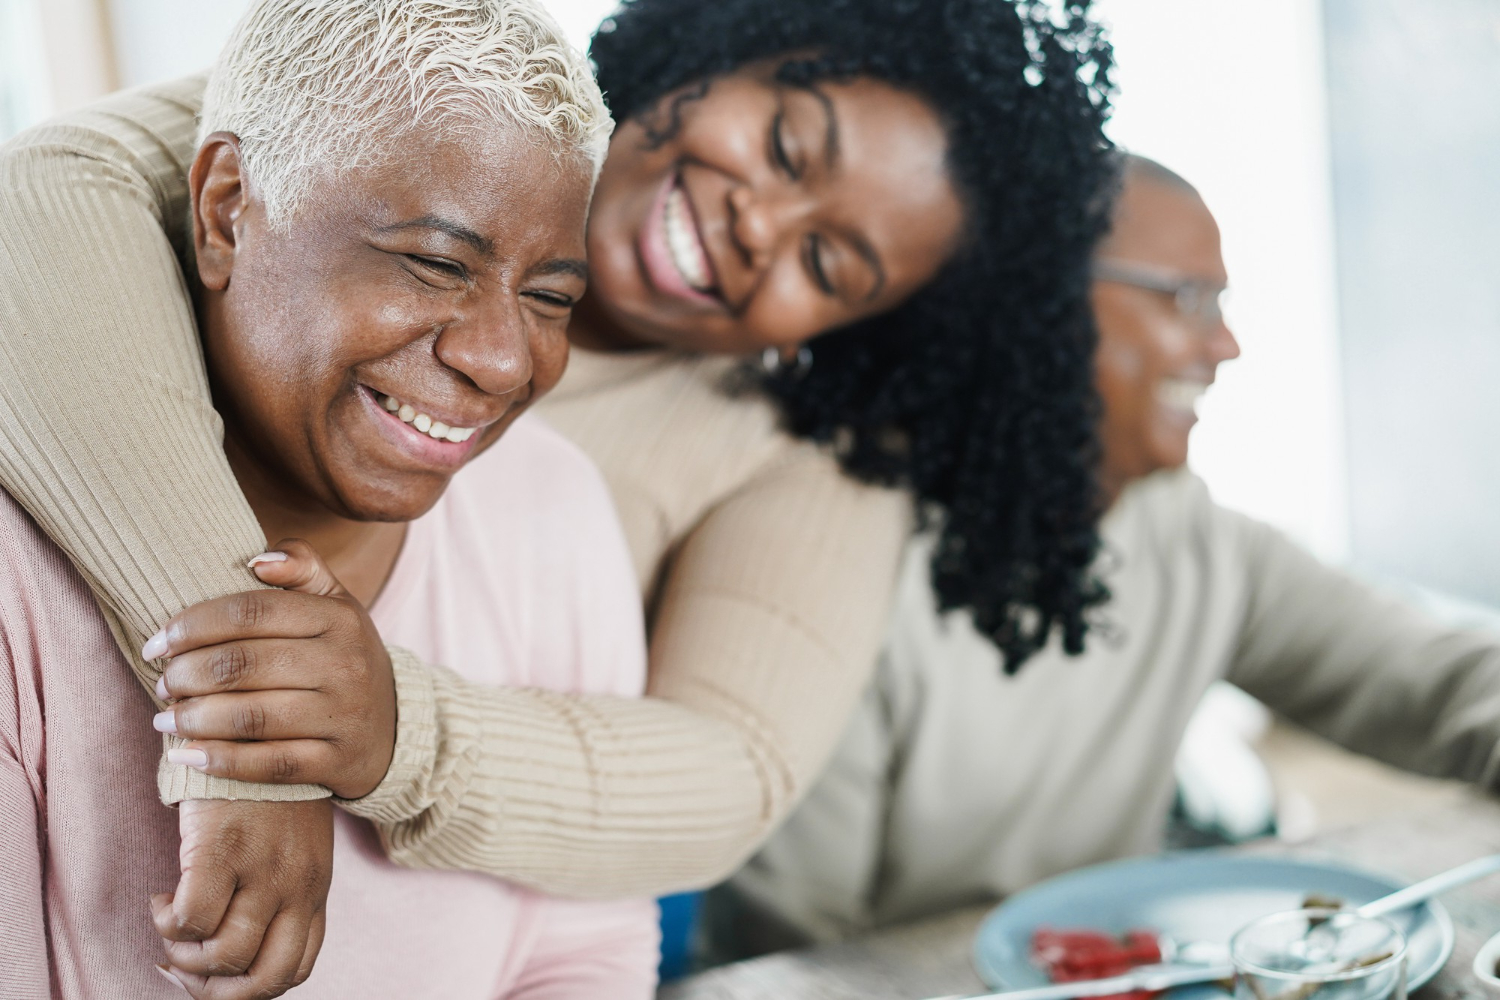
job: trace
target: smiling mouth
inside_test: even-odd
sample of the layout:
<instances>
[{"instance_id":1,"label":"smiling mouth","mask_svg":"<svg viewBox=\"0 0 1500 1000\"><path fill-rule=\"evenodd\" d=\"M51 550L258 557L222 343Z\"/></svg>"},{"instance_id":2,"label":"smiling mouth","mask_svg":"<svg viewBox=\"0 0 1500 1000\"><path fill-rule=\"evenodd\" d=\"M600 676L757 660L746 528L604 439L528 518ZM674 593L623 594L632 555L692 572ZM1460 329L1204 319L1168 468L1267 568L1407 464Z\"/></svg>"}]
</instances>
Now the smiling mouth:
<instances>
[{"instance_id":1,"label":"smiling mouth","mask_svg":"<svg viewBox=\"0 0 1500 1000\"><path fill-rule=\"evenodd\" d=\"M374 396L379 405L405 423L410 425L419 432L427 435L433 439L457 444L466 441L479 429L475 427L452 427L438 420L391 395L375 392Z\"/></svg>"},{"instance_id":2,"label":"smiling mouth","mask_svg":"<svg viewBox=\"0 0 1500 1000\"><path fill-rule=\"evenodd\" d=\"M664 233L671 261L689 288L704 294L711 294L716 291L714 278L693 210L679 177L668 194L663 209Z\"/></svg>"},{"instance_id":3,"label":"smiling mouth","mask_svg":"<svg viewBox=\"0 0 1500 1000\"><path fill-rule=\"evenodd\" d=\"M1167 408L1196 416L1199 403L1209 387L1208 383L1196 380L1179 378L1165 378L1158 383L1156 393L1157 400Z\"/></svg>"}]
</instances>

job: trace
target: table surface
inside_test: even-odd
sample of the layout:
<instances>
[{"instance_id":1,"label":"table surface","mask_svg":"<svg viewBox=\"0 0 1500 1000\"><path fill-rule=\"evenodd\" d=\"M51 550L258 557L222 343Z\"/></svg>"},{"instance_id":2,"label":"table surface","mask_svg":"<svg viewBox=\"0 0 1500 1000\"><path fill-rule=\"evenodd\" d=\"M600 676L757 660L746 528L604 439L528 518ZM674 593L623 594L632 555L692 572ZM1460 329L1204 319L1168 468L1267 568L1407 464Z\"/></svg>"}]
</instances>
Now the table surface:
<instances>
[{"instance_id":1,"label":"table surface","mask_svg":"<svg viewBox=\"0 0 1500 1000\"><path fill-rule=\"evenodd\" d=\"M657 996L662 1000L916 1000L943 995L982 993L985 988L970 966L970 946L977 926L990 906L963 910L841 944L780 953L716 968L663 987ZM1297 845L1262 840L1233 849L1241 853L1335 859L1415 881L1480 856L1500 852L1500 801L1476 794L1456 804L1421 814L1394 817L1328 833ZM1456 927L1456 947L1445 969L1426 986L1413 994L1413 1000L1498 999L1473 977L1469 967L1479 946L1500 928L1500 876L1440 896Z\"/></svg>"}]
</instances>

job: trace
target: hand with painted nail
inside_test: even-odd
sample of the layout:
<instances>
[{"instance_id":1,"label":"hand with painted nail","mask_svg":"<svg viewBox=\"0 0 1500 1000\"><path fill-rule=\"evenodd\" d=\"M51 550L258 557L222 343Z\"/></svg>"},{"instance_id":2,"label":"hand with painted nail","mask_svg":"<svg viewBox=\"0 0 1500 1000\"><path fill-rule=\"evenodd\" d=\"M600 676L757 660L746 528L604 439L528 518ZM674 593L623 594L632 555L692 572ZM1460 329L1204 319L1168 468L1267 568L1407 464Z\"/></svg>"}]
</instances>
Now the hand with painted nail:
<instances>
[{"instance_id":1,"label":"hand with painted nail","mask_svg":"<svg viewBox=\"0 0 1500 1000\"><path fill-rule=\"evenodd\" d=\"M257 783L321 784L342 798L360 798L374 789L387 773L394 749L396 718L395 692L389 656L367 612L341 585L309 544L291 539L251 563L261 581L285 589L247 592L195 605L178 614L143 649L144 658L171 657L157 694L174 702L155 717L155 728L191 741L169 752L169 760L218 776Z\"/></svg>"},{"instance_id":2,"label":"hand with painted nail","mask_svg":"<svg viewBox=\"0 0 1500 1000\"><path fill-rule=\"evenodd\" d=\"M163 893L150 900L155 927L165 940L166 960L160 971L198 1000L246 1000L277 996L308 979L324 938L326 900L331 880L333 857L332 807L328 799L302 802L265 802L206 800L182 802L179 815L181 879L174 893Z\"/></svg>"}]
</instances>

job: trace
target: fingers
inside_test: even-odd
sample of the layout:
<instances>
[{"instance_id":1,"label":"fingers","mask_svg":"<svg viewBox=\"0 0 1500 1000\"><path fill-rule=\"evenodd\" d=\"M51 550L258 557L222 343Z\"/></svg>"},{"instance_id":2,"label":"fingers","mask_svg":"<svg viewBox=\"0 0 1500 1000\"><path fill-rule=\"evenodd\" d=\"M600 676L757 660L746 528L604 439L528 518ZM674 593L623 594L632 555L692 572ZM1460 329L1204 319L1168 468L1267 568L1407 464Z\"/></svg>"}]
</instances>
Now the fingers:
<instances>
[{"instance_id":1,"label":"fingers","mask_svg":"<svg viewBox=\"0 0 1500 1000\"><path fill-rule=\"evenodd\" d=\"M246 691L276 689L310 689L316 687L316 674L308 669L310 656L328 651L319 647L310 647L307 639L249 639L207 646L182 653L173 658L162 675L162 683L157 693L171 698L182 699L230 691Z\"/></svg>"},{"instance_id":2,"label":"fingers","mask_svg":"<svg viewBox=\"0 0 1500 1000\"><path fill-rule=\"evenodd\" d=\"M299 739L255 742L204 741L169 750L169 763L186 765L213 776L254 783L314 784L345 787L339 779L339 761L336 749L324 739Z\"/></svg>"},{"instance_id":3,"label":"fingers","mask_svg":"<svg viewBox=\"0 0 1500 1000\"><path fill-rule=\"evenodd\" d=\"M158 731L196 740L287 740L330 737L332 703L328 696L320 692L301 690L271 690L267 691L233 692L189 699L169 706L155 716L153 725Z\"/></svg>"},{"instance_id":4,"label":"fingers","mask_svg":"<svg viewBox=\"0 0 1500 1000\"><path fill-rule=\"evenodd\" d=\"M208 864L190 864L185 867L176 892L153 897L153 922L158 933L167 941L200 941L209 938L218 928L233 896L236 883L234 875L226 866Z\"/></svg>"},{"instance_id":5,"label":"fingers","mask_svg":"<svg viewBox=\"0 0 1500 1000\"><path fill-rule=\"evenodd\" d=\"M330 600L312 595L281 590L256 590L230 595L193 605L172 618L162 631L148 641L140 653L147 660L168 656L177 656L192 650L231 641L261 638L310 638L319 636L358 617L351 602Z\"/></svg>"},{"instance_id":6,"label":"fingers","mask_svg":"<svg viewBox=\"0 0 1500 1000\"><path fill-rule=\"evenodd\" d=\"M260 951L270 924L277 914L278 899L263 893L250 893L242 890L235 893L225 915L212 935L203 941L168 940L164 941L169 966L175 971L184 971L201 976L237 976L249 969Z\"/></svg>"},{"instance_id":7,"label":"fingers","mask_svg":"<svg viewBox=\"0 0 1500 1000\"><path fill-rule=\"evenodd\" d=\"M341 598L349 595L322 559L309 543L300 539L284 539L270 552L251 561L251 568L262 582L284 589L317 596ZM284 554L284 559L266 558Z\"/></svg>"},{"instance_id":8,"label":"fingers","mask_svg":"<svg viewBox=\"0 0 1500 1000\"><path fill-rule=\"evenodd\" d=\"M312 962L303 963L309 944L309 921L289 911L283 911L275 916L265 934L258 953L248 968L242 974L219 976L206 976L172 965L168 970L196 1000L261 1000L280 996L306 979L312 968Z\"/></svg>"},{"instance_id":9,"label":"fingers","mask_svg":"<svg viewBox=\"0 0 1500 1000\"><path fill-rule=\"evenodd\" d=\"M320 909L312 917L302 958L296 973L297 983L304 982L310 975L321 949L326 929L326 911Z\"/></svg>"}]
</instances>

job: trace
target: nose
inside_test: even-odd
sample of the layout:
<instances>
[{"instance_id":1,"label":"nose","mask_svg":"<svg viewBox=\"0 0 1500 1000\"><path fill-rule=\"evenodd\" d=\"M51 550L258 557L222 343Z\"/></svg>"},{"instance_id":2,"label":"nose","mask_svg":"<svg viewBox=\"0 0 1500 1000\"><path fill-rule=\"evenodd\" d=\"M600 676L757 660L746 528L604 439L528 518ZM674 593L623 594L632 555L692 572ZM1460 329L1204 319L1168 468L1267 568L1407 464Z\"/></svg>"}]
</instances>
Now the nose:
<instances>
[{"instance_id":1,"label":"nose","mask_svg":"<svg viewBox=\"0 0 1500 1000\"><path fill-rule=\"evenodd\" d=\"M733 188L729 195L731 237L748 267L758 270L768 265L787 234L794 231L811 213L813 207L810 200L795 193L758 191L746 185Z\"/></svg>"},{"instance_id":2,"label":"nose","mask_svg":"<svg viewBox=\"0 0 1500 1000\"><path fill-rule=\"evenodd\" d=\"M529 384L533 376L533 352L532 337L516 295L488 295L484 301L475 302L458 317L443 327L435 341L434 352L442 363L460 374L485 393L498 396L513 393Z\"/></svg>"},{"instance_id":3,"label":"nose","mask_svg":"<svg viewBox=\"0 0 1500 1000\"><path fill-rule=\"evenodd\" d=\"M1220 317L1212 330L1208 346L1214 363L1218 364L1238 358L1241 353L1240 345L1224 319Z\"/></svg>"}]
</instances>

